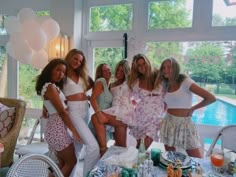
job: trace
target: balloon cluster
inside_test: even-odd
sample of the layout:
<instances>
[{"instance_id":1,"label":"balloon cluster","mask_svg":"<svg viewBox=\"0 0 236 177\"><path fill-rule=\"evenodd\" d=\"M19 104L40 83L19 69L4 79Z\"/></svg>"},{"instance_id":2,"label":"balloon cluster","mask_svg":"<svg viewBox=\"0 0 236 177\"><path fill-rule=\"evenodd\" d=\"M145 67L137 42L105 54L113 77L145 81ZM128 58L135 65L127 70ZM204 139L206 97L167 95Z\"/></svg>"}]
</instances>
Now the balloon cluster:
<instances>
[{"instance_id":1,"label":"balloon cluster","mask_svg":"<svg viewBox=\"0 0 236 177\"><path fill-rule=\"evenodd\" d=\"M32 64L33 68L39 69L43 68L48 62L48 55L45 49L48 42L58 36L60 32L60 28L57 22L53 19L49 17L37 17L35 12L29 8L24 8L19 11L16 18L16 16L10 16L6 19L5 24L5 28L7 32L10 36L8 43L6 45L6 50L9 55L13 58L20 61L21 63L28 64Z\"/></svg>"}]
</instances>

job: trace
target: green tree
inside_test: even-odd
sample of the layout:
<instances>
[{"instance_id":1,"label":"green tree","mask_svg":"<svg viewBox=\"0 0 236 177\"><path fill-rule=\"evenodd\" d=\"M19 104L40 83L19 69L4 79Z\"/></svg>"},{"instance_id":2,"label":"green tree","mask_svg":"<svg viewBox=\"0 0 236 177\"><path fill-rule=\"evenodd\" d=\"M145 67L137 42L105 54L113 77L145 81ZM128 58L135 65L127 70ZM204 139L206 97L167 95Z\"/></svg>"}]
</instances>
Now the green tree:
<instances>
[{"instance_id":1,"label":"green tree","mask_svg":"<svg viewBox=\"0 0 236 177\"><path fill-rule=\"evenodd\" d=\"M187 63L187 67L189 70L190 76L197 81L198 81L205 84L210 82L213 83L217 83L217 90L219 90L219 85L223 80L221 73L223 67L224 69L225 65L225 61L223 59L224 53L224 49L221 44L222 43L203 42L199 42L194 44L193 48L187 50L187 55L189 58L189 62Z\"/></svg>"},{"instance_id":2,"label":"green tree","mask_svg":"<svg viewBox=\"0 0 236 177\"><path fill-rule=\"evenodd\" d=\"M225 58L227 66L226 69L227 76L225 77L229 77L231 78L231 82L230 82L232 85L235 91L235 95L236 93L236 86L235 82L236 78L236 42L234 41L228 41L226 42L225 43L225 47L227 48L228 52L228 54L226 58Z\"/></svg>"},{"instance_id":3,"label":"green tree","mask_svg":"<svg viewBox=\"0 0 236 177\"><path fill-rule=\"evenodd\" d=\"M91 10L91 14L90 18L91 22L90 29L92 32L101 31L124 31L131 30L132 28L132 6L129 4L124 4L120 5L106 6L97 7L93 7Z\"/></svg>"},{"instance_id":4,"label":"green tree","mask_svg":"<svg viewBox=\"0 0 236 177\"><path fill-rule=\"evenodd\" d=\"M41 101L40 104L38 100L41 100L41 98L36 95L35 86L36 82L36 78L39 73L39 71L35 69L30 65L22 64L20 64L19 67L20 74L19 75L19 95L24 98L23 99L31 104L31 106L36 107L40 107L41 109Z\"/></svg>"},{"instance_id":5,"label":"green tree","mask_svg":"<svg viewBox=\"0 0 236 177\"><path fill-rule=\"evenodd\" d=\"M190 27L191 25L192 20L189 20L190 12L187 10L186 5L186 0L178 0L176 1L170 1L156 2L150 3L149 8L149 25L149 29L166 28L177 28Z\"/></svg>"},{"instance_id":6,"label":"green tree","mask_svg":"<svg viewBox=\"0 0 236 177\"><path fill-rule=\"evenodd\" d=\"M111 68L113 74L114 73L116 65L121 59L123 59L122 55L123 51L123 49L121 48L96 48L95 51L95 69L99 64L104 63L108 64Z\"/></svg>"},{"instance_id":7,"label":"green tree","mask_svg":"<svg viewBox=\"0 0 236 177\"><path fill-rule=\"evenodd\" d=\"M190 14L186 7L186 0L179 0L177 1L172 1L154 2L150 3L149 8L149 15L148 13L149 19L148 17L149 21L148 27L150 30L160 28L177 28L190 27L193 21L189 18ZM177 57L179 57L181 52L182 52L183 48L182 44L177 42L163 42L159 43L155 42L151 42L147 44L148 48L148 53L147 55L149 59L150 59L154 67L159 67L162 60L168 57L173 56L177 59L181 59Z\"/></svg>"}]
</instances>

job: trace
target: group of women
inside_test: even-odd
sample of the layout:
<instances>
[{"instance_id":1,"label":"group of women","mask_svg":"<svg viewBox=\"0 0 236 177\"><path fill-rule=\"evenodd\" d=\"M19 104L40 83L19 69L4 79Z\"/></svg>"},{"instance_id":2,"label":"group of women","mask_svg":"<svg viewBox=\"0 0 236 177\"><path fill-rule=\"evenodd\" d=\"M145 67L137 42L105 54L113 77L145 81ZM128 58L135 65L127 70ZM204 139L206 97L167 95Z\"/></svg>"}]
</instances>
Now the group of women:
<instances>
[{"instance_id":1,"label":"group of women","mask_svg":"<svg viewBox=\"0 0 236 177\"><path fill-rule=\"evenodd\" d=\"M150 61L145 55L139 54L135 55L130 66L127 60L121 60L117 65L115 69L115 78L114 82L110 83L111 75L111 70L108 64L104 63L99 65L96 70L95 83L88 74L86 59L83 52L73 48L67 55L64 60L60 59L54 59L45 67L37 78L36 87L37 94L42 96L44 105L44 116L48 118L48 121L45 133L45 138L49 145L50 150L55 151L59 162L59 166L65 176L71 176L76 175L73 169L77 162L76 154L81 151L83 143L86 148L85 158L83 172L84 177L91 170L98 160L107 150L107 140L113 138L115 141L115 145L126 147L126 141L127 129L130 129L130 135L137 139L137 148L143 138L147 149L152 142L161 140L165 145L166 150L175 150L176 147L181 147L185 149L190 156L202 157L201 146L196 128L191 119L193 111L214 102L215 98L211 93L200 87L186 75L180 74L180 67L177 61L173 58L169 58L163 61L159 70L153 70ZM90 102L94 112L88 125L88 100ZM192 105L192 97L193 93L203 98L199 103ZM93 87L91 98L88 99L86 92Z\"/></svg>"}]
</instances>

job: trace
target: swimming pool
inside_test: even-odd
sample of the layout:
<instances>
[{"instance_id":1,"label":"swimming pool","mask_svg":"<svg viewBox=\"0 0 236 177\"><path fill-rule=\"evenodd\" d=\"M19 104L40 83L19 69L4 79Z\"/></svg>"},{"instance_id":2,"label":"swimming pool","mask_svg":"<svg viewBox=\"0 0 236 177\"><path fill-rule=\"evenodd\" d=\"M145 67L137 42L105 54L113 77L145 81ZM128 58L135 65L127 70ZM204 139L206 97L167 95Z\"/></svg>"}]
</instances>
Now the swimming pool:
<instances>
[{"instance_id":1,"label":"swimming pool","mask_svg":"<svg viewBox=\"0 0 236 177\"><path fill-rule=\"evenodd\" d=\"M193 115L193 122L197 124L212 125L220 126L224 126L234 124L236 124L236 115L235 117L236 111L236 107L230 104L223 101L217 99L217 101L205 107L195 111Z\"/></svg>"}]
</instances>

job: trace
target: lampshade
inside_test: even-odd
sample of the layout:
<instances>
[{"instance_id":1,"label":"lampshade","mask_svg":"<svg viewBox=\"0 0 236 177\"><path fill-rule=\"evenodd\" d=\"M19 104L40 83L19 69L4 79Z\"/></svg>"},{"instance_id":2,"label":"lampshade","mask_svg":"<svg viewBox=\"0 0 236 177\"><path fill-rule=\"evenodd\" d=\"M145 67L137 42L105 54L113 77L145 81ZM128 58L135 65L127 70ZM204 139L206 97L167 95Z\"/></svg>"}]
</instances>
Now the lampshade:
<instances>
[{"instance_id":1,"label":"lampshade","mask_svg":"<svg viewBox=\"0 0 236 177\"><path fill-rule=\"evenodd\" d=\"M66 54L67 54L70 49L70 40L68 35L61 33L56 38L48 43L48 54L49 60L53 59L54 58L64 58Z\"/></svg>"}]
</instances>

